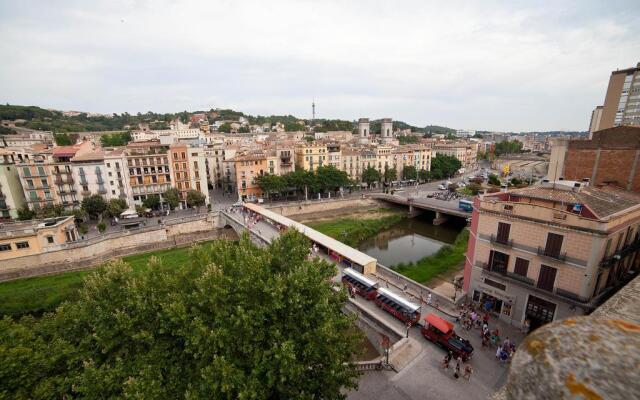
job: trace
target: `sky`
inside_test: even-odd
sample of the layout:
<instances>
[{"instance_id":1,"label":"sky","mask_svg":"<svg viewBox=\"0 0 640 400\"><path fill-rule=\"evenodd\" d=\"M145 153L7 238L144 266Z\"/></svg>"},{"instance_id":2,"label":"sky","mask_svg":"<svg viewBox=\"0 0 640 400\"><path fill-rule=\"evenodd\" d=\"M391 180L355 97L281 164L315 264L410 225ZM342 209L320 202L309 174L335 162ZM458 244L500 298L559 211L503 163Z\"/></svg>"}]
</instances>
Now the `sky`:
<instances>
[{"instance_id":1,"label":"sky","mask_svg":"<svg viewBox=\"0 0 640 400\"><path fill-rule=\"evenodd\" d=\"M506 131L587 130L592 109L603 102L610 74L613 70L634 67L640 60L640 1L424 1L277 1L210 0L206 1L62 1L0 0L0 102L58 109L106 113L168 112L230 108L256 115L287 114L311 118L311 102L315 100L317 117L346 119L391 117L418 126L434 124L463 129Z\"/></svg>"}]
</instances>

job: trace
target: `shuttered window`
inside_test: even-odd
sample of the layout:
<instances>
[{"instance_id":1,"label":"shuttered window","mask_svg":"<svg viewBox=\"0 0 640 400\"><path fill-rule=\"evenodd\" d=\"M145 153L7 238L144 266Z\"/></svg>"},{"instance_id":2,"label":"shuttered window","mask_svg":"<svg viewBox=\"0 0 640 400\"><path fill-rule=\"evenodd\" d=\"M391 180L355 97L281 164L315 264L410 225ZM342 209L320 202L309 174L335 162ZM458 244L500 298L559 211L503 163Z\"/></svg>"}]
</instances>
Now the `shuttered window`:
<instances>
[{"instance_id":1,"label":"shuttered window","mask_svg":"<svg viewBox=\"0 0 640 400\"><path fill-rule=\"evenodd\" d=\"M548 233L547 240L544 253L546 256L558 258L560 255L563 240L563 236L558 234L552 233Z\"/></svg>"},{"instance_id":2,"label":"shuttered window","mask_svg":"<svg viewBox=\"0 0 640 400\"><path fill-rule=\"evenodd\" d=\"M549 291L553 291L554 284L557 271L556 269L545 265L541 265L540 273L539 275L537 287L541 289Z\"/></svg>"},{"instance_id":3,"label":"shuttered window","mask_svg":"<svg viewBox=\"0 0 640 400\"><path fill-rule=\"evenodd\" d=\"M510 228L510 224L499 222L498 224L497 241L501 243L507 243L509 238Z\"/></svg>"},{"instance_id":4,"label":"shuttered window","mask_svg":"<svg viewBox=\"0 0 640 400\"><path fill-rule=\"evenodd\" d=\"M529 261L525 259L519 258L517 256L515 263L514 272L519 275L526 277L528 271Z\"/></svg>"}]
</instances>

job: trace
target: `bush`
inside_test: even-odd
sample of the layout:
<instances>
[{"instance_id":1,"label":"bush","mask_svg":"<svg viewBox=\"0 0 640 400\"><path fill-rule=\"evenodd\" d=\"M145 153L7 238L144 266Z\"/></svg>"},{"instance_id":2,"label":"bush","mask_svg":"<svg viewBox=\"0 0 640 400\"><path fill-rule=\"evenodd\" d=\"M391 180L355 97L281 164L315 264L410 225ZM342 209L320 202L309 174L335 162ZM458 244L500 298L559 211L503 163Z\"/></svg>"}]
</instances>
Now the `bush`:
<instances>
[{"instance_id":1,"label":"bush","mask_svg":"<svg viewBox=\"0 0 640 400\"><path fill-rule=\"evenodd\" d=\"M86 223L82 223L81 225L80 223L79 229L78 227L80 233L83 235L87 234L89 229L88 230L88 225Z\"/></svg>"},{"instance_id":2,"label":"bush","mask_svg":"<svg viewBox=\"0 0 640 400\"><path fill-rule=\"evenodd\" d=\"M102 221L97 224L97 228L101 234L102 233L106 230L106 224Z\"/></svg>"},{"instance_id":3,"label":"bush","mask_svg":"<svg viewBox=\"0 0 640 400\"><path fill-rule=\"evenodd\" d=\"M490 174L488 177L488 183L491 185L497 186L501 186L501 182L498 176L494 174Z\"/></svg>"}]
</instances>

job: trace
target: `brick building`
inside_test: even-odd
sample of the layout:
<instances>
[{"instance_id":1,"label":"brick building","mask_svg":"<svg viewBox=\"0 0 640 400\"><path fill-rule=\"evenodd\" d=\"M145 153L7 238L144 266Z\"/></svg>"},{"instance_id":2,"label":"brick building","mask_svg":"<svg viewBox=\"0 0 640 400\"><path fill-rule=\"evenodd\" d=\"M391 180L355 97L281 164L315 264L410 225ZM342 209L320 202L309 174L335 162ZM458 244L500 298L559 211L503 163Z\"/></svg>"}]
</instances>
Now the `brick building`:
<instances>
[{"instance_id":1,"label":"brick building","mask_svg":"<svg viewBox=\"0 0 640 400\"><path fill-rule=\"evenodd\" d=\"M640 193L640 127L621 126L594 132L591 140L577 140L557 139L553 145L548 176L550 181L561 179L584 181L589 180L594 185L608 184Z\"/></svg>"}]
</instances>

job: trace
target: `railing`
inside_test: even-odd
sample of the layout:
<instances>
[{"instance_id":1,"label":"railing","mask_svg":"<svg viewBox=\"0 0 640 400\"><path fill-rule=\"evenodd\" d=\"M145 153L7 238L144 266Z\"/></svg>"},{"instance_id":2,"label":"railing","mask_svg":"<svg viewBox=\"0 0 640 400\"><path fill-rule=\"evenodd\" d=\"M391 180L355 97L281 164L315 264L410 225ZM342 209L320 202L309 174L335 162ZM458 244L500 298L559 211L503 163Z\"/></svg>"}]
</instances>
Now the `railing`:
<instances>
[{"instance_id":1,"label":"railing","mask_svg":"<svg viewBox=\"0 0 640 400\"><path fill-rule=\"evenodd\" d=\"M511 239L505 239L507 240L497 237L498 236L492 234L490 237L490 242L493 244L504 245L502 246L512 247L513 245L513 240Z\"/></svg>"},{"instance_id":2,"label":"railing","mask_svg":"<svg viewBox=\"0 0 640 400\"><path fill-rule=\"evenodd\" d=\"M567 299L576 301L582 303L587 303L591 300L590 299L578 295L570 291L558 288L554 288L554 293L559 296Z\"/></svg>"},{"instance_id":3,"label":"railing","mask_svg":"<svg viewBox=\"0 0 640 400\"><path fill-rule=\"evenodd\" d=\"M565 261L566 259L566 252L562 253L554 254L552 254L546 251L546 249L542 247L538 247L537 250L537 254L540 256L549 258L561 261Z\"/></svg>"},{"instance_id":4,"label":"railing","mask_svg":"<svg viewBox=\"0 0 640 400\"><path fill-rule=\"evenodd\" d=\"M603 268L609 268L622 259L626 256L639 249L640 249L640 239L637 239L621 249L621 250L617 251L611 256L603 259L599 265Z\"/></svg>"},{"instance_id":5,"label":"railing","mask_svg":"<svg viewBox=\"0 0 640 400\"><path fill-rule=\"evenodd\" d=\"M515 280L528 286L535 287L535 280L519 274L514 273L509 271L505 268L495 268L494 266L490 266L487 262L481 262L483 263L478 263L481 268L486 271L492 273Z\"/></svg>"}]
</instances>

